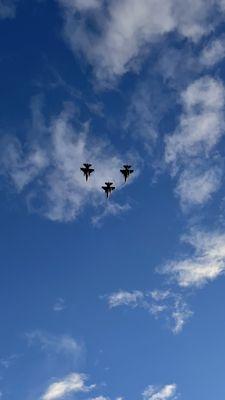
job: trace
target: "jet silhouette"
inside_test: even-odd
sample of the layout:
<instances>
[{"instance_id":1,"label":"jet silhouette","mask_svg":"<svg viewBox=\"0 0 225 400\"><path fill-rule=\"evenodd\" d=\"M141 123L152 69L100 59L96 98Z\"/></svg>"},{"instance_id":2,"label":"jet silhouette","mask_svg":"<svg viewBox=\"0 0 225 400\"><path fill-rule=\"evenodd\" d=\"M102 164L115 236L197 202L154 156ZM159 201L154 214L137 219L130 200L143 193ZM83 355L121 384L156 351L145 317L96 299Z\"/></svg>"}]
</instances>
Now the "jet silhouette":
<instances>
[{"instance_id":1,"label":"jet silhouette","mask_svg":"<svg viewBox=\"0 0 225 400\"><path fill-rule=\"evenodd\" d=\"M80 169L83 173L86 179L86 181L87 181L91 174L92 172L93 174L94 170L93 168L89 168L93 165L91 164L84 163L83 165L85 166L80 168Z\"/></svg>"},{"instance_id":2,"label":"jet silhouette","mask_svg":"<svg viewBox=\"0 0 225 400\"><path fill-rule=\"evenodd\" d=\"M102 188L105 192L106 193L106 197L108 198L110 194L111 194L114 189L115 191L115 186L111 186L114 184L111 182L105 182L105 185L107 186L102 186Z\"/></svg>"},{"instance_id":3,"label":"jet silhouette","mask_svg":"<svg viewBox=\"0 0 225 400\"><path fill-rule=\"evenodd\" d=\"M127 179L131 173L132 174L134 171L135 170L132 170L130 165L124 165L123 167L125 168L120 170L120 171L123 175L125 179L125 183L127 180Z\"/></svg>"}]
</instances>

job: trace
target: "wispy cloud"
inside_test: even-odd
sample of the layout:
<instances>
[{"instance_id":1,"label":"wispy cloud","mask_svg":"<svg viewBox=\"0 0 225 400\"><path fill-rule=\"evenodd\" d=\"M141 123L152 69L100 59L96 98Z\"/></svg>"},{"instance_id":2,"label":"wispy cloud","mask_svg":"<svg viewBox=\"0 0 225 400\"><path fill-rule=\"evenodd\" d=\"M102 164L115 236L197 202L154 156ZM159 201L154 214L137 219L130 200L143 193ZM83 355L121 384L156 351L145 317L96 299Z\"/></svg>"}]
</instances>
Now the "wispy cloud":
<instances>
[{"instance_id":1,"label":"wispy cloud","mask_svg":"<svg viewBox=\"0 0 225 400\"><path fill-rule=\"evenodd\" d=\"M96 215L92 217L92 222L94 226L100 227L102 224L103 219L109 216L117 216L124 213L125 212L129 211L131 208L131 206L127 203L122 205L118 203L112 201L106 205L104 209L101 213Z\"/></svg>"},{"instance_id":2,"label":"wispy cloud","mask_svg":"<svg viewBox=\"0 0 225 400\"><path fill-rule=\"evenodd\" d=\"M61 298L58 298L55 303L53 307L53 309L55 312L59 312L63 311L66 307L66 304L65 299Z\"/></svg>"},{"instance_id":3,"label":"wispy cloud","mask_svg":"<svg viewBox=\"0 0 225 400\"><path fill-rule=\"evenodd\" d=\"M1 168L1 174L4 174L8 176L18 192L20 192L38 176L48 165L48 159L46 151L37 145L32 145L32 148L25 152L20 142L16 137L12 137L6 136L1 141L1 160L0 164Z\"/></svg>"},{"instance_id":4,"label":"wispy cloud","mask_svg":"<svg viewBox=\"0 0 225 400\"><path fill-rule=\"evenodd\" d=\"M225 56L225 39L224 35L216 39L211 40L203 49L200 55L200 62L203 66L208 67L212 67L223 60Z\"/></svg>"},{"instance_id":5,"label":"wispy cloud","mask_svg":"<svg viewBox=\"0 0 225 400\"><path fill-rule=\"evenodd\" d=\"M182 296L177 296L174 301L173 309L172 309L171 313L172 327L172 331L175 335L179 333L183 330L184 326L187 322L193 315L193 313L190 309L186 302L183 301Z\"/></svg>"},{"instance_id":6,"label":"wispy cloud","mask_svg":"<svg viewBox=\"0 0 225 400\"><path fill-rule=\"evenodd\" d=\"M92 387L90 387L86 386L86 376L82 374L72 373L67 376L63 379L55 382L51 384L50 385L45 392L41 397L41 400L49 400L62 399L69 395L81 392L88 392L90 391Z\"/></svg>"},{"instance_id":7,"label":"wispy cloud","mask_svg":"<svg viewBox=\"0 0 225 400\"><path fill-rule=\"evenodd\" d=\"M3 358L0 359L0 366L1 366L6 369L10 368L16 361L17 359L21 357L21 355L17 354L13 354L7 357Z\"/></svg>"},{"instance_id":8,"label":"wispy cloud","mask_svg":"<svg viewBox=\"0 0 225 400\"><path fill-rule=\"evenodd\" d=\"M139 291L135 291L131 292L125 291L120 290L120 291L113 293L107 297L108 303L110 308L112 308L124 305L133 307L137 307L142 301L144 297L143 293Z\"/></svg>"},{"instance_id":9,"label":"wispy cloud","mask_svg":"<svg viewBox=\"0 0 225 400\"><path fill-rule=\"evenodd\" d=\"M166 318L167 322L168 322L169 328L174 334L179 334L183 329L185 325L193 315L193 313L181 294L168 291L155 291L150 293L155 302L151 302L148 306L148 309L152 315L156 318L160 316ZM157 298L155 296L157 292Z\"/></svg>"},{"instance_id":10,"label":"wispy cloud","mask_svg":"<svg viewBox=\"0 0 225 400\"><path fill-rule=\"evenodd\" d=\"M152 386L147 387L143 393L143 396L144 400L168 400L166 399L176 400L177 398L177 385L175 384L171 384L160 387Z\"/></svg>"},{"instance_id":11,"label":"wispy cloud","mask_svg":"<svg viewBox=\"0 0 225 400\"><path fill-rule=\"evenodd\" d=\"M214 280L225 272L225 233L218 231L209 232L200 230L195 228L187 235L182 238L183 242L191 246L193 250L191 255L183 256L168 263L162 267L159 271L168 275L182 287L200 287L206 284L206 283Z\"/></svg>"},{"instance_id":12,"label":"wispy cloud","mask_svg":"<svg viewBox=\"0 0 225 400\"><path fill-rule=\"evenodd\" d=\"M159 137L159 126L163 118L171 107L171 97L168 92L157 81L154 76L149 74L149 76L143 80L139 81L132 94L125 120L123 126L126 131L135 138L143 141L146 149L151 152Z\"/></svg>"},{"instance_id":13,"label":"wispy cloud","mask_svg":"<svg viewBox=\"0 0 225 400\"><path fill-rule=\"evenodd\" d=\"M202 166L194 165L188 169L183 171L180 175L175 192L181 200L183 206L185 207L189 205L201 205L205 203L210 200L213 194L219 189L222 179L223 169L221 164L210 167L206 164L203 168Z\"/></svg>"},{"instance_id":14,"label":"wispy cloud","mask_svg":"<svg viewBox=\"0 0 225 400\"><path fill-rule=\"evenodd\" d=\"M180 161L184 163L189 161L189 157L193 157L201 155L208 154L218 143L223 134L224 120L223 110L225 93L223 83L209 76L206 76L192 83L182 94L182 103L184 112L181 116L180 124L177 131L166 139L166 161L172 164L175 170L179 166L176 164Z\"/></svg>"},{"instance_id":15,"label":"wispy cloud","mask_svg":"<svg viewBox=\"0 0 225 400\"><path fill-rule=\"evenodd\" d=\"M19 0L0 0L0 18L4 19L7 18L14 18L16 13L16 5L18 1Z\"/></svg>"},{"instance_id":16,"label":"wispy cloud","mask_svg":"<svg viewBox=\"0 0 225 400\"><path fill-rule=\"evenodd\" d=\"M36 331L26 333L26 337L30 346L39 346L41 350L47 352L45 353L60 355L67 357L71 357L73 360L77 360L80 356L84 348L74 340L74 338L68 335L54 335L44 332L38 330Z\"/></svg>"},{"instance_id":17,"label":"wispy cloud","mask_svg":"<svg viewBox=\"0 0 225 400\"><path fill-rule=\"evenodd\" d=\"M127 0L108 2L94 0L90 0L86 2L66 0L57 0L64 8L65 25L64 30L65 36L71 47L75 53L81 52L94 67L96 75L101 83L111 81L132 69L138 69L140 63L146 54L146 48L150 49L152 43L164 39L165 35L172 32L176 32L182 36L195 41L211 31L219 19L214 11L216 7L220 7L221 12L225 11L221 0L189 0L185 3L175 0L140 0L137 4L136 0ZM95 34L88 26L85 22L87 18L92 19L93 26L97 27ZM77 13L83 17L77 19Z\"/></svg>"},{"instance_id":18,"label":"wispy cloud","mask_svg":"<svg viewBox=\"0 0 225 400\"><path fill-rule=\"evenodd\" d=\"M177 334L181 332L184 326L193 314L186 302L184 300L181 294L175 293L169 290L155 290L151 292L131 291L133 292L124 291L120 290L120 291L112 293L111 295L105 297L107 300L110 309L118 307L124 306L132 308L141 308L148 311L149 313L157 319L160 317L164 317L169 325L169 329L175 334Z\"/></svg>"},{"instance_id":19,"label":"wispy cloud","mask_svg":"<svg viewBox=\"0 0 225 400\"><path fill-rule=\"evenodd\" d=\"M182 97L183 113L180 118L180 122L178 127L174 134L166 138L166 146L165 157L166 163L171 166L173 176L178 174L178 182L176 192L180 199L183 206L195 204L202 204L209 200L214 192L219 189L223 170L221 160L215 152L217 146L224 133L224 114L225 94L224 87L221 81L216 80L212 77L206 76L194 82L183 92Z\"/></svg>"}]
</instances>

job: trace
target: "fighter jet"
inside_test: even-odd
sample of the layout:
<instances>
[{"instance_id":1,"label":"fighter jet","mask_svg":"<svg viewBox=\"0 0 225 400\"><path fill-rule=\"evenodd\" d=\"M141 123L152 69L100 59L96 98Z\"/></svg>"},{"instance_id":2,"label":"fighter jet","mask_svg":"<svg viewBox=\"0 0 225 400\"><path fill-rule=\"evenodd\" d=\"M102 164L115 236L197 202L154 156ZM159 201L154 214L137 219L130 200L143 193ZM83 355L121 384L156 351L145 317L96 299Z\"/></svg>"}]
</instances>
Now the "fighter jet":
<instances>
[{"instance_id":1,"label":"fighter jet","mask_svg":"<svg viewBox=\"0 0 225 400\"><path fill-rule=\"evenodd\" d=\"M102 188L105 192L106 193L106 197L108 198L110 194L111 194L114 189L115 191L115 186L111 186L114 184L111 182L105 182L105 185L107 186L102 186Z\"/></svg>"},{"instance_id":2,"label":"fighter jet","mask_svg":"<svg viewBox=\"0 0 225 400\"><path fill-rule=\"evenodd\" d=\"M120 172L124 175L125 181L126 182L128 177L130 177L128 176L134 172L134 170L132 170L130 165L124 165L124 167L123 165L124 169L121 169Z\"/></svg>"},{"instance_id":3,"label":"fighter jet","mask_svg":"<svg viewBox=\"0 0 225 400\"><path fill-rule=\"evenodd\" d=\"M93 168L89 168L93 165L91 164L84 163L83 165L85 166L80 168L80 169L83 173L86 179L86 181L87 181L91 174L92 172L93 174L94 170Z\"/></svg>"}]
</instances>

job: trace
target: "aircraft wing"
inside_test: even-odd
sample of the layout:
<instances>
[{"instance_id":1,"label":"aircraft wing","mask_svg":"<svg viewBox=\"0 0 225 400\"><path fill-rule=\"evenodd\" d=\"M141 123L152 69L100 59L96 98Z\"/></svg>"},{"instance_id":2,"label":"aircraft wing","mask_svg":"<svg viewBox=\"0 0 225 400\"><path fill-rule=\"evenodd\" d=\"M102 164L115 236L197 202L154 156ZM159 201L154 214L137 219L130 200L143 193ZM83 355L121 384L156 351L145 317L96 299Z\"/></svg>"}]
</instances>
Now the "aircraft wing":
<instances>
[{"instance_id":1,"label":"aircraft wing","mask_svg":"<svg viewBox=\"0 0 225 400\"><path fill-rule=\"evenodd\" d=\"M85 173L86 173L86 168L82 167L81 166L80 170Z\"/></svg>"}]
</instances>

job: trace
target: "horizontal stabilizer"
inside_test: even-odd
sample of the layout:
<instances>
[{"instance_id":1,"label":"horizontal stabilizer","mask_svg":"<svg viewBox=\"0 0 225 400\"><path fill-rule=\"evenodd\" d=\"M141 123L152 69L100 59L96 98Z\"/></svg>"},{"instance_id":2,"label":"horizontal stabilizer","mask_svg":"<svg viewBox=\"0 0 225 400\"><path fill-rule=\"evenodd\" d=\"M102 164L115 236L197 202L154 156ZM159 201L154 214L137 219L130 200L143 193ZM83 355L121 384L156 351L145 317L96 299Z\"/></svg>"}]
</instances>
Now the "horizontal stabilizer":
<instances>
[{"instance_id":1,"label":"horizontal stabilizer","mask_svg":"<svg viewBox=\"0 0 225 400\"><path fill-rule=\"evenodd\" d=\"M92 165L93 164L84 163L83 165L87 168L91 167Z\"/></svg>"},{"instance_id":2,"label":"horizontal stabilizer","mask_svg":"<svg viewBox=\"0 0 225 400\"><path fill-rule=\"evenodd\" d=\"M126 169L130 169L131 167L131 165L124 165L125 170Z\"/></svg>"}]
</instances>

